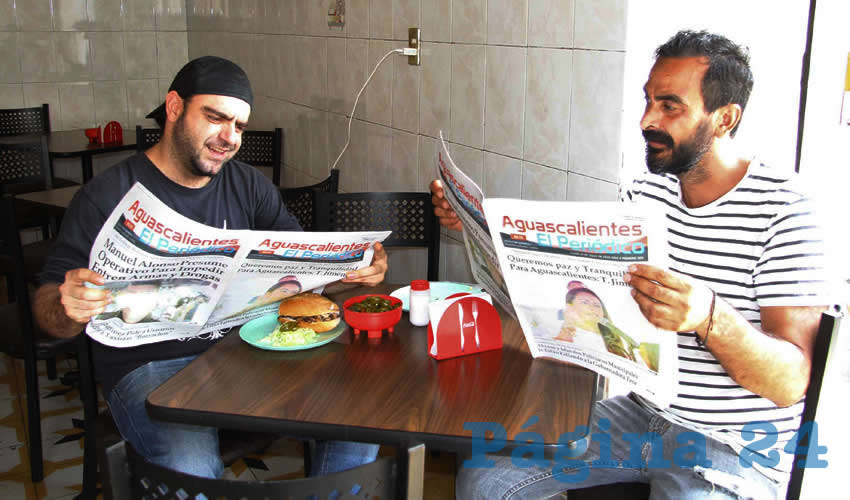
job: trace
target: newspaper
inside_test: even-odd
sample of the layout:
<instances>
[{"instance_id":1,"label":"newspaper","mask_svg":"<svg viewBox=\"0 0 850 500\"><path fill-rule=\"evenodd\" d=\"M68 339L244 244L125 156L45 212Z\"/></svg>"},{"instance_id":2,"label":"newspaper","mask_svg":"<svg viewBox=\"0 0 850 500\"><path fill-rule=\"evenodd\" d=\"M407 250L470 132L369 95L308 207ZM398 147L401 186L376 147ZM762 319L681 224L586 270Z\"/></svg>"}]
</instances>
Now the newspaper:
<instances>
[{"instance_id":1,"label":"newspaper","mask_svg":"<svg viewBox=\"0 0 850 500\"><path fill-rule=\"evenodd\" d=\"M267 314L277 312L280 301L289 296L323 287L344 277L347 272L369 266L373 255L373 243L383 241L391 232L337 232L323 233L236 230L221 229L201 224L184 217L161 202L140 183L136 183L121 200L99 232L90 254L89 268L103 276L112 299L105 311L88 322L86 333L99 342L116 347L126 347L217 332Z\"/></svg>"},{"instance_id":2,"label":"newspaper","mask_svg":"<svg viewBox=\"0 0 850 500\"><path fill-rule=\"evenodd\" d=\"M483 207L484 196L482 190L463 172L455 164L451 158L446 144L440 131L440 147L437 158L437 169L444 187L445 197L464 225L463 237L473 277L503 309L516 318L508 290L502 272L487 222L484 216Z\"/></svg>"},{"instance_id":3,"label":"newspaper","mask_svg":"<svg viewBox=\"0 0 850 500\"><path fill-rule=\"evenodd\" d=\"M668 251L663 215L646 205L612 202L539 202L511 199L484 199L483 192L451 161L444 142L437 160L447 199L464 224L464 237L475 279L502 304L500 299L510 300L532 355L574 363L621 382L661 407L667 407L673 399L677 376L676 334L653 327L641 313L623 277L631 263L645 263L665 268Z\"/></svg>"}]
</instances>

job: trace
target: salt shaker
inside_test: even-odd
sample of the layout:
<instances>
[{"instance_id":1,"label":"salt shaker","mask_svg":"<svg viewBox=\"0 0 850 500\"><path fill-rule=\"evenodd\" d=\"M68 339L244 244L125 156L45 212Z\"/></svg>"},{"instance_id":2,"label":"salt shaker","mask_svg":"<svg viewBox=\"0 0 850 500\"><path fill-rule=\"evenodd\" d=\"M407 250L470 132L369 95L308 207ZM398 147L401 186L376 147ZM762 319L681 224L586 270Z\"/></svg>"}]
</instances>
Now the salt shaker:
<instances>
[{"instance_id":1,"label":"salt shaker","mask_svg":"<svg viewBox=\"0 0 850 500\"><path fill-rule=\"evenodd\" d=\"M429 321L430 287L428 280L415 280L411 282L409 298L409 319L411 323L416 326L423 326L428 325Z\"/></svg>"}]
</instances>

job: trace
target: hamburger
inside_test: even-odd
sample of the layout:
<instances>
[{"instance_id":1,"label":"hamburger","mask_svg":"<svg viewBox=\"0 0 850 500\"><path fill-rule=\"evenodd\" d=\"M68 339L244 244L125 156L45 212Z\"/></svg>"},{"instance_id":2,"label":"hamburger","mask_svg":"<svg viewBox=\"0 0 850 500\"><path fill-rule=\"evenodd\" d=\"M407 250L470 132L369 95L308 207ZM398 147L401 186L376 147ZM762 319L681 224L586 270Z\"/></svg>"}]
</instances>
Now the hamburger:
<instances>
[{"instance_id":1,"label":"hamburger","mask_svg":"<svg viewBox=\"0 0 850 500\"><path fill-rule=\"evenodd\" d=\"M318 294L312 293L303 293L284 300L280 303L278 321L282 324L295 321L298 328L308 328L318 333L329 331L336 327L340 321L340 313L339 306L332 301Z\"/></svg>"}]
</instances>

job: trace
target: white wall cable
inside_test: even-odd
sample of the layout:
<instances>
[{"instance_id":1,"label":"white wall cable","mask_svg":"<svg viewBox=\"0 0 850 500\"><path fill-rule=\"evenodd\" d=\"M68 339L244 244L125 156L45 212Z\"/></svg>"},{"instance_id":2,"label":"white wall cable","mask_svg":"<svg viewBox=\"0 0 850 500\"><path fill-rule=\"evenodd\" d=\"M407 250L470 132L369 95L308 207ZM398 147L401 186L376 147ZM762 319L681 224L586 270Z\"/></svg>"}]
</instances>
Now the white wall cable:
<instances>
[{"instance_id":1,"label":"white wall cable","mask_svg":"<svg viewBox=\"0 0 850 500\"><path fill-rule=\"evenodd\" d=\"M333 170L347 149L349 145L351 133L351 125L356 109L357 104L362 93L380 66L388 57L394 53L399 53L404 54L404 49L394 49L384 55L375 67L359 91L354 102L353 108L349 119L347 135L347 139L345 145L333 164L331 169Z\"/></svg>"}]
</instances>

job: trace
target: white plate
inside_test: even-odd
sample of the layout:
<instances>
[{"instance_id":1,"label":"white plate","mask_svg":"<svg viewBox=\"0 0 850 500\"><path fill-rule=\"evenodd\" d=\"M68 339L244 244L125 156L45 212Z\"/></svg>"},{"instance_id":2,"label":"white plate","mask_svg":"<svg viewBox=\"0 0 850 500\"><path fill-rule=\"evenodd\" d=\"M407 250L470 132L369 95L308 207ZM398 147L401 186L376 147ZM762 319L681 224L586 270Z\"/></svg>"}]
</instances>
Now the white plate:
<instances>
[{"instance_id":1,"label":"white plate","mask_svg":"<svg viewBox=\"0 0 850 500\"><path fill-rule=\"evenodd\" d=\"M446 282L430 282L430 301L432 302L443 299L455 293L478 293L484 290L479 286L464 283ZM402 307L404 311L409 311L409 300L410 286L406 286L393 291L390 295L399 299L402 301Z\"/></svg>"}]
</instances>

